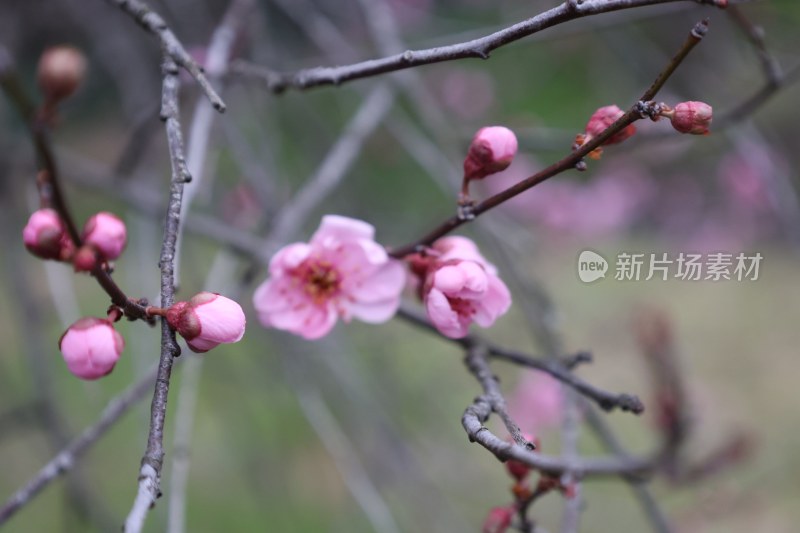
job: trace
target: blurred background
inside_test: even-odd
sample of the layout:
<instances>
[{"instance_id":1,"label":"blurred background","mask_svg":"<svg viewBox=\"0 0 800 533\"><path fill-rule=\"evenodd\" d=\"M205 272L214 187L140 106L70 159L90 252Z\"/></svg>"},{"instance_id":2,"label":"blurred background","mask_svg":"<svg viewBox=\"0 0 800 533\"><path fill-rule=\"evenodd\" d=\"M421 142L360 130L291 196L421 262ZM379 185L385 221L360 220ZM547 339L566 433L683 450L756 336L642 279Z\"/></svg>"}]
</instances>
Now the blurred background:
<instances>
[{"instance_id":1,"label":"blurred background","mask_svg":"<svg viewBox=\"0 0 800 533\"><path fill-rule=\"evenodd\" d=\"M592 351L594 362L579 369L580 376L606 389L638 394L650 408L657 394L636 318L656 313L668 325L694 423L683 454L699 461L729 442L747 441L746 451L699 480L655 479L653 489L676 531L793 532L800 518L800 416L797 405L800 286L796 281L800 235L796 74L800 4L776 0L740 4L740 17L692 2L676 2L583 18L549 29L494 51L488 61L473 59L430 65L397 74L275 96L257 82L231 73L220 84L229 111L215 118L196 182L181 263L179 298L209 289L238 298L250 318L245 340L199 357L185 350L175 369L167 422L164 495L147 523L147 531L165 531L175 473L169 460L189 456L185 527L190 531L478 531L490 507L510 504L510 478L491 454L467 441L459 417L481 389L464 368L460 349L398 320L382 325L340 324L329 338L312 343L260 327L251 307L252 289L266 277L265 265L251 254L308 237L326 212L356 217L376 225L378 241L388 246L409 243L454 212L461 162L473 133L483 125L503 124L517 132L521 149L511 168L482 182L473 195L483 199L564 156L594 110L612 103L626 109L644 92L698 20L709 16L712 30L659 93L658 101L703 100L716 109L712 136L679 136L666 122L640 122L637 135L588 162L588 172L569 171L482 217L462 233L476 239L515 294L514 308L484 335L506 346L533 353ZM129 249L116 265L115 278L129 294L158 300L158 260L169 175L165 136L158 114L161 86L158 42L107 2L6 0L0 4L0 43L7 48L24 84L34 96L37 58L49 45L70 44L82 49L90 64L85 86L63 106L52 138L66 194L80 223L98 210L113 210L129 225ZM0 236L3 240L0 299L0 500L10 495L158 359L159 334L139 323L120 323L127 347L113 374L97 382L82 382L68 373L56 347L60 335L77 317L103 314L109 301L92 279L26 254L19 234L36 207L35 156L24 124L6 98L0 99ZM278 0L259 2L247 13L229 59L247 59L279 71L345 63L481 37L557 5L551 1ZM66 475L3 526L8 532L117 530L133 500L148 421L150 393ZM611 260L619 253L760 253L763 257L757 281L616 281L613 275L589 285L576 277L576 257L588 248ZM498 363L493 366L524 430L535 433L547 453L559 454L560 391L539 374ZM648 531L647 521L623 481L587 481L582 531ZM202 62L227 0L153 0L150 7L161 13L195 58ZM613 412L607 420L630 451L648 453L662 437L652 409L641 416ZM207 102L188 76L181 92L184 138L198 150L192 127ZM553 493L534 505L531 515L546 531L558 530L563 500ZM322 198L287 216L305 183L325 180ZM330 160L345 132L357 148L351 160L336 167ZM578 446L584 455L601 454L603 447L584 429ZM763 65L776 61L786 75L769 79ZM747 35L762 27L766 52Z\"/></svg>"}]
</instances>

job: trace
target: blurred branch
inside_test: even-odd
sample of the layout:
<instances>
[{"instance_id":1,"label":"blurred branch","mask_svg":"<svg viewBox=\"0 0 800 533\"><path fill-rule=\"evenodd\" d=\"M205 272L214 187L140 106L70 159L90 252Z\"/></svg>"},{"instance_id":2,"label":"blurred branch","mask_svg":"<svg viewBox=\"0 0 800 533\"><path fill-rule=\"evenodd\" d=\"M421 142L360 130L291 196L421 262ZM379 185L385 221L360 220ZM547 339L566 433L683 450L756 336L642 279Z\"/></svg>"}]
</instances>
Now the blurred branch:
<instances>
[{"instance_id":1,"label":"blurred branch","mask_svg":"<svg viewBox=\"0 0 800 533\"><path fill-rule=\"evenodd\" d=\"M788 72L784 72L777 59L768 49L763 28L754 24L738 6L730 6L729 11L730 16L743 32L753 47L759 60L765 81L761 89L732 109L726 112L717 122L717 128L723 128L745 119L750 116L780 90L785 87L796 82L800 79L800 65L791 68Z\"/></svg>"},{"instance_id":2,"label":"blurred branch","mask_svg":"<svg viewBox=\"0 0 800 533\"><path fill-rule=\"evenodd\" d=\"M225 112L225 104L213 88L200 67L191 57L160 15L150 9L148 5L138 0L105 0L109 3L118 7L124 12L134 18L140 25L159 39L164 55L169 57L175 69L179 66L185 69L197 82L215 109L221 112Z\"/></svg>"},{"instance_id":3,"label":"blurred branch","mask_svg":"<svg viewBox=\"0 0 800 533\"><path fill-rule=\"evenodd\" d=\"M277 248L283 245L287 239L291 238L293 232L299 230L310 215L342 180L363 148L364 143L380 124L384 116L390 111L395 99L393 90L385 84L380 84L370 92L312 176L305 182L300 190L280 210L274 218L270 232L265 239L260 251L260 259L268 261Z\"/></svg>"},{"instance_id":4,"label":"blurred branch","mask_svg":"<svg viewBox=\"0 0 800 533\"><path fill-rule=\"evenodd\" d=\"M468 58L487 59L491 51L542 30L573 19L614 11L664 3L689 0L595 0L582 2L571 0L531 18L484 37L460 43L421 50L410 50L383 58L370 60L338 67L319 67L301 70L293 73L281 73L243 61L238 61L232 65L232 73L261 80L269 91L277 94L291 88L301 90L324 85L339 85L348 81L439 62ZM721 7L727 6L727 0L691 0L698 3Z\"/></svg>"},{"instance_id":5,"label":"blurred branch","mask_svg":"<svg viewBox=\"0 0 800 533\"><path fill-rule=\"evenodd\" d=\"M299 375L301 373L291 355L284 354L283 361L286 368L285 374L307 420L331 458L349 490L367 517L374 530L380 533L395 533L400 531L387 504L380 495L380 492L371 480L366 469L359 459L354 445L343 430L319 393L308 385Z\"/></svg>"},{"instance_id":6,"label":"blurred branch","mask_svg":"<svg viewBox=\"0 0 800 533\"><path fill-rule=\"evenodd\" d=\"M0 526L42 491L49 484L63 474L71 470L77 461L134 405L145 396L156 376L156 367L150 371L121 394L110 401L96 423L88 427L39 471L24 487L19 490L0 507Z\"/></svg>"}]
</instances>

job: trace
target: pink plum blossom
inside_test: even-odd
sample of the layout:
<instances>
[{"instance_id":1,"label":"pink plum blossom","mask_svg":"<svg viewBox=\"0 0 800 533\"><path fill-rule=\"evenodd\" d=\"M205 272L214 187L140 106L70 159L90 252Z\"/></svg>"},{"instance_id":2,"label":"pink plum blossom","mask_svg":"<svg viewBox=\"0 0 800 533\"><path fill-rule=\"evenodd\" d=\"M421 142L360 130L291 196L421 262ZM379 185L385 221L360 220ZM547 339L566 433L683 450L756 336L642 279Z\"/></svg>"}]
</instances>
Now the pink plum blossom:
<instances>
[{"instance_id":1,"label":"pink plum blossom","mask_svg":"<svg viewBox=\"0 0 800 533\"><path fill-rule=\"evenodd\" d=\"M32 254L44 259L60 259L64 246L70 244L63 222L55 210L48 208L36 210L32 215L23 230L23 241L25 246Z\"/></svg>"},{"instance_id":2,"label":"pink plum blossom","mask_svg":"<svg viewBox=\"0 0 800 533\"><path fill-rule=\"evenodd\" d=\"M241 307L237 302L215 293L207 292L201 292L187 301L178 302L168 309L166 315L168 323L186 340L189 347L193 352L204 353L223 343L236 343L244 336L246 321L245 316Z\"/></svg>"},{"instance_id":3,"label":"pink plum blossom","mask_svg":"<svg viewBox=\"0 0 800 533\"><path fill-rule=\"evenodd\" d=\"M93 317L84 317L70 326L62 336L59 342L59 348L70 372L81 379L94 380L109 374L113 369L120 356L125 344L123 338L114 328L110 320Z\"/></svg>"},{"instance_id":4,"label":"pink plum blossom","mask_svg":"<svg viewBox=\"0 0 800 533\"><path fill-rule=\"evenodd\" d=\"M447 237L434 243L432 248L443 253L429 269L422 291L427 314L433 325L444 335L451 338L461 338L467 335L472 321L483 327L489 327L511 307L511 296L509 290L496 274L496 269L482 257L473 242L463 237Z\"/></svg>"},{"instance_id":5,"label":"pink plum blossom","mask_svg":"<svg viewBox=\"0 0 800 533\"><path fill-rule=\"evenodd\" d=\"M84 244L92 247L103 260L110 261L119 257L126 245L127 234L125 225L123 221L113 214L108 212L101 212L92 216L86 223L83 230L83 236Z\"/></svg>"},{"instance_id":6,"label":"pink plum blossom","mask_svg":"<svg viewBox=\"0 0 800 533\"><path fill-rule=\"evenodd\" d=\"M391 319L398 307L406 276L402 263L389 257L385 249L374 241L374 227L365 222L341 216L329 215L323 217L321 224L308 243L293 243L279 250L270 261L269 269L270 277L255 290L254 305L264 326L286 330L308 339L317 339L329 333L340 316L347 323L353 316L367 323L381 323Z\"/></svg>"},{"instance_id":7,"label":"pink plum blossom","mask_svg":"<svg viewBox=\"0 0 800 533\"><path fill-rule=\"evenodd\" d=\"M508 128L501 126L482 127L474 136L463 164L465 181L479 179L506 169L511 163L518 149L518 143L515 134Z\"/></svg>"},{"instance_id":8,"label":"pink plum blossom","mask_svg":"<svg viewBox=\"0 0 800 533\"><path fill-rule=\"evenodd\" d=\"M509 407L509 413L524 431L540 436L548 430L557 427L561 420L563 409L563 398L562 385L554 378L544 373L526 373L520 380L508 401Z\"/></svg>"}]
</instances>

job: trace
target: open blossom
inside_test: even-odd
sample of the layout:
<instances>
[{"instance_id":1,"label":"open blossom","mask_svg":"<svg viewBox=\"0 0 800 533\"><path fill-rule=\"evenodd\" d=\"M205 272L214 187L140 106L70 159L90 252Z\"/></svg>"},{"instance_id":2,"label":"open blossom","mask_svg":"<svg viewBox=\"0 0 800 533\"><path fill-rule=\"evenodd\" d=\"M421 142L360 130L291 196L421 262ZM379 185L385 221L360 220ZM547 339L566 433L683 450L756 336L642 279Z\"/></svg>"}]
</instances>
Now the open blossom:
<instances>
[{"instance_id":1,"label":"open blossom","mask_svg":"<svg viewBox=\"0 0 800 533\"><path fill-rule=\"evenodd\" d=\"M92 247L104 260L109 261L113 260L119 257L126 245L127 233L125 225L123 221L113 214L108 212L99 212L86 221L83 231L83 236L84 244Z\"/></svg>"},{"instance_id":2,"label":"open blossom","mask_svg":"<svg viewBox=\"0 0 800 533\"><path fill-rule=\"evenodd\" d=\"M124 339L114 328L110 320L93 317L84 317L71 325L61 338L59 342L59 348L70 372L80 378L88 380L95 380L108 374L112 371L124 348Z\"/></svg>"},{"instance_id":3,"label":"open blossom","mask_svg":"<svg viewBox=\"0 0 800 533\"><path fill-rule=\"evenodd\" d=\"M178 302L169 308L166 315L168 323L186 340L189 347L193 352L204 353L223 343L236 343L244 336L246 321L245 316L241 307L237 302L215 293L207 292L201 292L187 301Z\"/></svg>"},{"instance_id":4,"label":"open blossom","mask_svg":"<svg viewBox=\"0 0 800 533\"><path fill-rule=\"evenodd\" d=\"M365 222L341 216L326 215L309 243L293 243L279 250L271 260L269 267L270 277L255 290L254 304L263 325L289 331L308 339L317 339L329 333L340 316L345 322L354 317L369 323L380 323L388 320L396 313L405 281L405 270L400 262L389 257L384 248L374 241L374 227Z\"/></svg>"},{"instance_id":5,"label":"open blossom","mask_svg":"<svg viewBox=\"0 0 800 533\"><path fill-rule=\"evenodd\" d=\"M452 236L441 239L434 243L432 248L442 254L428 270L422 292L427 313L433 325L444 335L451 338L462 338L468 334L470 325L474 322L483 327L489 327L511 307L511 296L509 290L497 275L496 268L484 259L473 242L463 237Z\"/></svg>"},{"instance_id":6,"label":"open blossom","mask_svg":"<svg viewBox=\"0 0 800 533\"><path fill-rule=\"evenodd\" d=\"M61 259L62 248L72 243L68 238L64 224L56 211L48 208L36 210L32 215L23 230L23 241L25 246L32 254L44 259Z\"/></svg>"},{"instance_id":7,"label":"open blossom","mask_svg":"<svg viewBox=\"0 0 800 533\"><path fill-rule=\"evenodd\" d=\"M484 178L489 175L506 169L511 163L518 149L518 143L515 134L508 128L501 126L482 127L474 136L463 164L465 181Z\"/></svg>"}]
</instances>

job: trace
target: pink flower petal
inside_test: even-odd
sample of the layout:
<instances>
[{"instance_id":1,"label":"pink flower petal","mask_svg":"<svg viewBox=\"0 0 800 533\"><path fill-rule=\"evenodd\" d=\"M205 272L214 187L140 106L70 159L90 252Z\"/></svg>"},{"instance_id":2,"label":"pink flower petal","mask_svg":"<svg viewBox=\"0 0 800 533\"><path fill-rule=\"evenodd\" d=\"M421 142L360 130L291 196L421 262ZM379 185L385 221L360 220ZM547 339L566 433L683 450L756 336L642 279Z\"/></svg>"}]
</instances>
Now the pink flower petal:
<instances>
[{"instance_id":1,"label":"pink flower petal","mask_svg":"<svg viewBox=\"0 0 800 533\"><path fill-rule=\"evenodd\" d=\"M322 218L321 225L312 237L310 243L312 246L317 245L322 245L330 241L343 242L364 239L371 241L374 239L374 227L368 223L352 218L335 215L327 215Z\"/></svg>"},{"instance_id":2,"label":"pink flower petal","mask_svg":"<svg viewBox=\"0 0 800 533\"><path fill-rule=\"evenodd\" d=\"M469 322L462 321L457 313L453 310L447 297L440 291L436 289L431 289L426 296L425 304L428 316L435 327L444 335L451 338L462 338L468 334L468 330Z\"/></svg>"}]
</instances>

